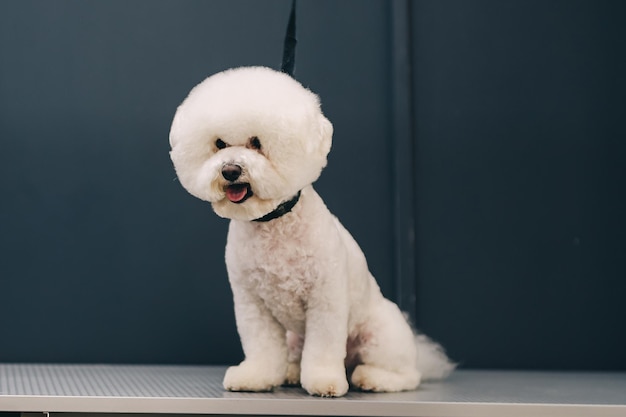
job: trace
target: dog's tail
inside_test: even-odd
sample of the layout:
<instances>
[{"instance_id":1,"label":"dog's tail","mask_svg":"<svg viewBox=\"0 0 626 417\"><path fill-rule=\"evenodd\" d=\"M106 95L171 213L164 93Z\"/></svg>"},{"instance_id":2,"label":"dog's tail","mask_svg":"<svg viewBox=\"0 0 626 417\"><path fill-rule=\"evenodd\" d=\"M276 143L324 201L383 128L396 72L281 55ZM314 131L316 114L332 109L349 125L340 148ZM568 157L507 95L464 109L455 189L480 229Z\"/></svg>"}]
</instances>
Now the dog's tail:
<instances>
[{"instance_id":1,"label":"dog's tail","mask_svg":"<svg viewBox=\"0 0 626 417\"><path fill-rule=\"evenodd\" d=\"M415 336L418 357L417 360L417 366L422 376L422 380L438 380L446 378L455 368L457 364L451 361L446 354L442 346L435 342L427 336L418 332Z\"/></svg>"}]
</instances>

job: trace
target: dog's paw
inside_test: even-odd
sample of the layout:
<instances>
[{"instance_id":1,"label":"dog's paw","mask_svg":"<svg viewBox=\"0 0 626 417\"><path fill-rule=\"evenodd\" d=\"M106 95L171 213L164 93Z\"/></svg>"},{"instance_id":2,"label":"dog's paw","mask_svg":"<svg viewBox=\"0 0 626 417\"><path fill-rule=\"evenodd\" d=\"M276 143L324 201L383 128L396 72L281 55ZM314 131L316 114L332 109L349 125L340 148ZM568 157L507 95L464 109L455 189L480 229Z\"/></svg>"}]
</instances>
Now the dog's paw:
<instances>
[{"instance_id":1,"label":"dog's paw","mask_svg":"<svg viewBox=\"0 0 626 417\"><path fill-rule=\"evenodd\" d=\"M354 370L351 377L351 381L354 386L364 391L383 392L395 392L416 389L420 382L420 374L417 370L404 373L396 372L369 365L359 365Z\"/></svg>"},{"instance_id":2,"label":"dog's paw","mask_svg":"<svg viewBox=\"0 0 626 417\"><path fill-rule=\"evenodd\" d=\"M293 363L293 362L288 364L286 377L283 385L287 385L291 386L300 384L300 367L299 363Z\"/></svg>"},{"instance_id":3,"label":"dog's paw","mask_svg":"<svg viewBox=\"0 0 626 417\"><path fill-rule=\"evenodd\" d=\"M301 382L302 386L309 394L324 397L339 397L345 395L348 390L349 386L343 369L325 368L326 367L312 369L305 375L301 375Z\"/></svg>"},{"instance_id":4,"label":"dog's paw","mask_svg":"<svg viewBox=\"0 0 626 417\"><path fill-rule=\"evenodd\" d=\"M230 391L269 391L282 384L285 378L285 372L267 366L263 364L243 361L240 365L229 367L226 372L223 381L224 388Z\"/></svg>"}]
</instances>

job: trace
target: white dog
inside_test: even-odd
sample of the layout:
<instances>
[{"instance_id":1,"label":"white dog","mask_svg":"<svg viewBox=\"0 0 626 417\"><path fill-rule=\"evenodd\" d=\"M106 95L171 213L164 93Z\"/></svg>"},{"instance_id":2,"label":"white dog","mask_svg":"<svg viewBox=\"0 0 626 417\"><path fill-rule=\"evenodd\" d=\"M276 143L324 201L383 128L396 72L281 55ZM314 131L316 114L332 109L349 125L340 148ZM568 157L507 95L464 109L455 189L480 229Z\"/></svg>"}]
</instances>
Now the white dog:
<instances>
[{"instance_id":1,"label":"white dog","mask_svg":"<svg viewBox=\"0 0 626 417\"><path fill-rule=\"evenodd\" d=\"M226 264L234 298L237 325L246 359L226 371L223 384L226 389L234 391L266 391L285 383L302 385L311 395L342 396L349 388L347 374L355 387L372 391L397 391L415 389L422 378L442 378L454 368L439 346L422 335L415 335L397 306L383 297L360 248L343 226L329 211L312 186L325 166L331 146L333 126L322 114L318 97L286 74L262 67L244 67L215 74L196 86L177 110L170 133L171 156L180 182L191 194L210 203L219 216L231 219L226 248Z\"/></svg>"}]
</instances>

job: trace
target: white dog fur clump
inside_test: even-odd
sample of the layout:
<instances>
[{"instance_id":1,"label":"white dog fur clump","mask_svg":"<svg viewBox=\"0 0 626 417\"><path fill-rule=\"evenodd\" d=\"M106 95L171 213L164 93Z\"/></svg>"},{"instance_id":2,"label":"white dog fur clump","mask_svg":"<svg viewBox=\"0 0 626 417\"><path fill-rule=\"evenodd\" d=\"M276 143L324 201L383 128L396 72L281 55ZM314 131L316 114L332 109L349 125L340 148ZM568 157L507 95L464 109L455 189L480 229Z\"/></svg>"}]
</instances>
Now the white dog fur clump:
<instances>
[{"instance_id":1,"label":"white dog fur clump","mask_svg":"<svg viewBox=\"0 0 626 417\"><path fill-rule=\"evenodd\" d=\"M223 384L226 389L234 391L266 391L282 384L301 384L311 395L342 396L349 388L347 374L355 387L372 391L397 391L415 389L422 379L445 377L454 367L438 345L422 335L415 335L397 306L383 297L359 247L350 234L330 212L312 186L325 166L331 146L333 127L321 112L319 98L288 75L263 67L242 67L215 74L196 86L177 110L170 133L171 155L180 183L193 195L209 202L219 216L231 219L226 246L226 264L234 298L237 325L246 359L226 371Z\"/></svg>"}]
</instances>

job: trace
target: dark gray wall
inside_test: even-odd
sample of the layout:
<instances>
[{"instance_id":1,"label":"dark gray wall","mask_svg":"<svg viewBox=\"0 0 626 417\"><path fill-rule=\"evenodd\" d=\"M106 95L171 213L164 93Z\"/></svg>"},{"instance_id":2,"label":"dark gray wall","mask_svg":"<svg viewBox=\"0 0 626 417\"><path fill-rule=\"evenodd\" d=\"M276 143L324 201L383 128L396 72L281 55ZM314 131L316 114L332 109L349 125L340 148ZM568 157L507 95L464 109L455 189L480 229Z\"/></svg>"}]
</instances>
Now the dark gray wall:
<instances>
[{"instance_id":1,"label":"dark gray wall","mask_svg":"<svg viewBox=\"0 0 626 417\"><path fill-rule=\"evenodd\" d=\"M620 304L626 294L625 220L624 124L626 15L622 1L325 1L299 0L297 78L321 96L325 113L335 125L334 148L317 188L331 208L359 241L386 295L399 300L424 330L444 343L453 357L467 367L594 369L624 369L626 307ZM0 1L0 191L0 361L58 362L233 363L241 358L223 260L227 222L212 214L209 205L188 195L177 182L168 156L167 136L174 111L191 87L211 73L237 65L278 66L290 1L69 1Z\"/></svg>"},{"instance_id":2,"label":"dark gray wall","mask_svg":"<svg viewBox=\"0 0 626 417\"><path fill-rule=\"evenodd\" d=\"M626 243L626 124L626 3L618 1L426 1L412 4L416 149L418 298L418 322L448 345L451 353L469 367L505 367L579 369L626 369Z\"/></svg>"}]
</instances>

